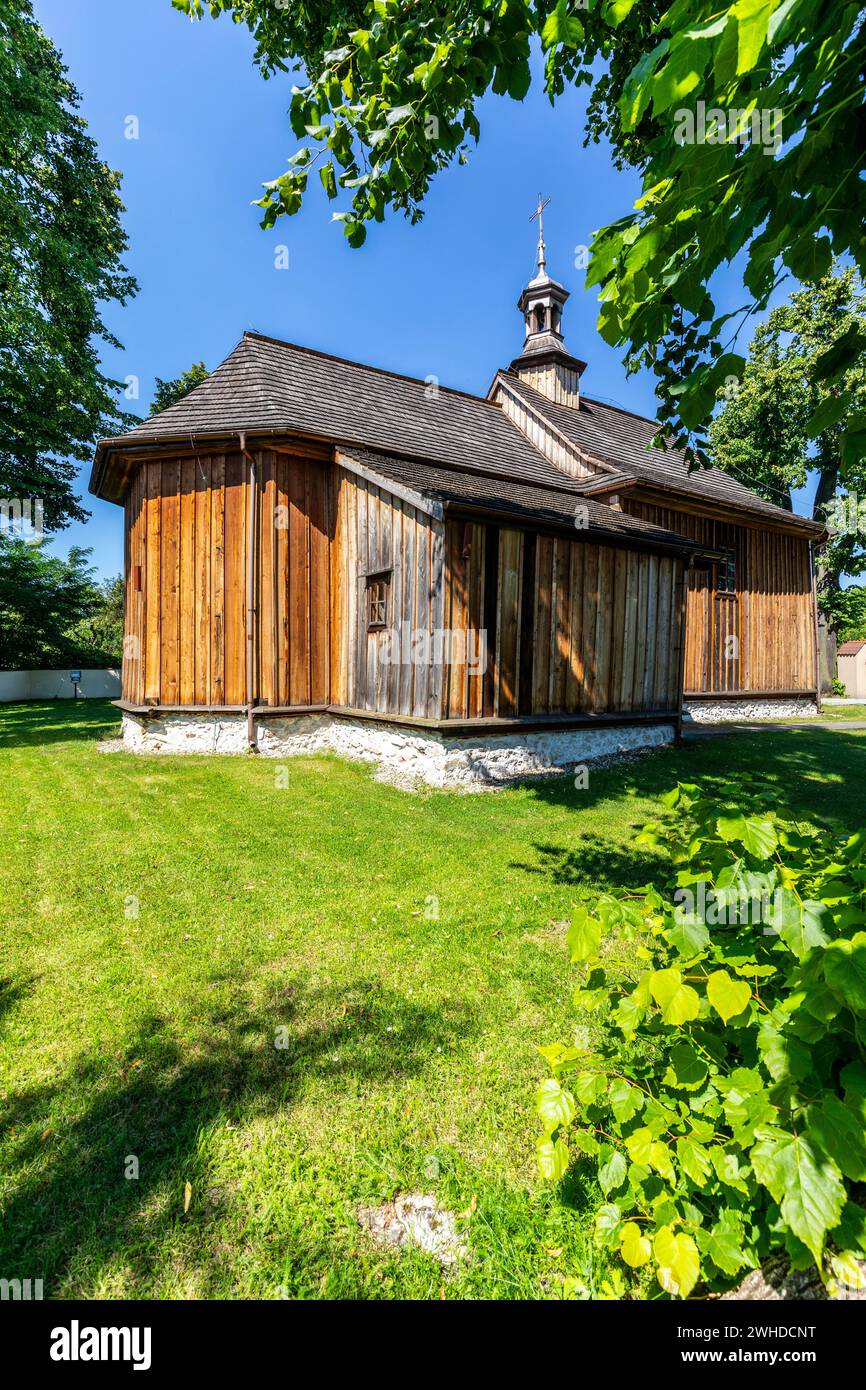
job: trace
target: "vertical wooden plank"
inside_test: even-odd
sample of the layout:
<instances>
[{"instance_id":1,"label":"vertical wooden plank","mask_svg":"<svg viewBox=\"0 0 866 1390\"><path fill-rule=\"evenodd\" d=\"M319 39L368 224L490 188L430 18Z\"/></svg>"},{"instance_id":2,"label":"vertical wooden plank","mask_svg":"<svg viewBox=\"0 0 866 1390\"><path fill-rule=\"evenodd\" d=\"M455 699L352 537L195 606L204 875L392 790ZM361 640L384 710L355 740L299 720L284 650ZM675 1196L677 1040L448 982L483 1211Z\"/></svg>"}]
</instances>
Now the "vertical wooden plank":
<instances>
[{"instance_id":1,"label":"vertical wooden plank","mask_svg":"<svg viewBox=\"0 0 866 1390\"><path fill-rule=\"evenodd\" d=\"M256 523L257 553L256 605L256 693L259 703L273 706L278 703L278 680L276 650L277 630L275 608L276 591L275 580L276 572L274 510L275 485L274 472L274 454L262 451L258 464L258 513Z\"/></svg>"},{"instance_id":2,"label":"vertical wooden plank","mask_svg":"<svg viewBox=\"0 0 866 1390\"><path fill-rule=\"evenodd\" d=\"M535 650L535 597L537 590L537 533L526 531L523 536L519 598L520 614L517 709L519 714L526 715L533 713Z\"/></svg>"},{"instance_id":3,"label":"vertical wooden plank","mask_svg":"<svg viewBox=\"0 0 866 1390\"><path fill-rule=\"evenodd\" d=\"M293 460L278 455L275 459L275 496L276 504L275 527L276 607L276 626L278 689L277 703L282 707L291 704L290 675L291 622L290 611L290 539L291 517L288 490L289 469L294 466Z\"/></svg>"},{"instance_id":4,"label":"vertical wooden plank","mask_svg":"<svg viewBox=\"0 0 866 1390\"><path fill-rule=\"evenodd\" d=\"M670 664L668 646L672 606L676 601L673 582L673 562L670 557L664 556L659 559L657 618L654 669L653 707L657 709L664 709L668 699Z\"/></svg>"},{"instance_id":5,"label":"vertical wooden plank","mask_svg":"<svg viewBox=\"0 0 866 1390\"><path fill-rule=\"evenodd\" d=\"M195 606L195 475L196 464L193 456L182 460L180 483L180 566L179 623L180 668L179 695L180 703L187 705L194 703L195 689L195 647L196 643Z\"/></svg>"},{"instance_id":6,"label":"vertical wooden plank","mask_svg":"<svg viewBox=\"0 0 866 1390\"><path fill-rule=\"evenodd\" d=\"M534 668L532 713L548 713L550 706L551 626L551 605L553 578L553 539L542 534L537 537L536 580L534 602Z\"/></svg>"},{"instance_id":7,"label":"vertical wooden plank","mask_svg":"<svg viewBox=\"0 0 866 1390\"><path fill-rule=\"evenodd\" d=\"M612 622L613 639L610 668L610 685L614 707L619 707L623 680L623 663L624 645L627 560L627 552L623 549L616 549L614 560Z\"/></svg>"},{"instance_id":8,"label":"vertical wooden plank","mask_svg":"<svg viewBox=\"0 0 866 1390\"><path fill-rule=\"evenodd\" d=\"M640 707L647 712L653 708L653 690L655 669L656 649L659 557L655 555L648 556L647 577L646 627L644 646L643 680L640 701Z\"/></svg>"},{"instance_id":9,"label":"vertical wooden plank","mask_svg":"<svg viewBox=\"0 0 866 1390\"><path fill-rule=\"evenodd\" d=\"M518 673L518 631L520 595L521 555L521 536L519 531L503 527L500 532L500 598L497 628L499 635L498 667L499 677L497 713L500 718L514 717L517 713ZM522 601L532 603L532 595L523 595Z\"/></svg>"},{"instance_id":10,"label":"vertical wooden plank","mask_svg":"<svg viewBox=\"0 0 866 1390\"><path fill-rule=\"evenodd\" d=\"M400 646L395 707L400 714L411 714L413 706L413 674L416 657L420 653L416 615L416 599L417 577L416 550L419 516L415 508L407 504L403 508L402 534L403 538L399 580L401 588L400 618L404 630L397 633Z\"/></svg>"},{"instance_id":11,"label":"vertical wooden plank","mask_svg":"<svg viewBox=\"0 0 866 1390\"><path fill-rule=\"evenodd\" d=\"M429 665L416 669L416 708L420 704L427 717L440 718L444 712L444 674L441 660L436 653L435 633L445 626L445 527L441 520L430 521L420 518L423 528L418 540L418 549L422 562L419 566L419 594L431 636Z\"/></svg>"},{"instance_id":12,"label":"vertical wooden plank","mask_svg":"<svg viewBox=\"0 0 866 1390\"><path fill-rule=\"evenodd\" d=\"M638 564L638 552L628 551L626 575L625 625L623 635L623 674L620 695L620 708L627 711L632 709L632 702L636 651Z\"/></svg>"},{"instance_id":13,"label":"vertical wooden plank","mask_svg":"<svg viewBox=\"0 0 866 1390\"><path fill-rule=\"evenodd\" d=\"M482 712L484 718L494 717L496 705L496 653L498 604L499 526L488 525L485 530L484 575L484 627L486 643L486 669L484 681Z\"/></svg>"},{"instance_id":14,"label":"vertical wooden plank","mask_svg":"<svg viewBox=\"0 0 866 1390\"><path fill-rule=\"evenodd\" d=\"M446 537L450 568L450 619L448 624L451 634L448 690L449 688L448 718L465 718L467 714L466 667L465 653L468 615L468 558L465 552L465 539L471 536L471 527L460 521L448 521L446 525Z\"/></svg>"},{"instance_id":15,"label":"vertical wooden plank","mask_svg":"<svg viewBox=\"0 0 866 1390\"><path fill-rule=\"evenodd\" d=\"M565 707L568 712L576 712L580 707L580 698L584 680L582 645L583 599L583 544L572 540L569 544L570 569L568 630L569 634L568 669L566 685Z\"/></svg>"},{"instance_id":16,"label":"vertical wooden plank","mask_svg":"<svg viewBox=\"0 0 866 1390\"><path fill-rule=\"evenodd\" d=\"M621 634L617 632L613 624L615 569L617 551L608 546L598 546L595 634L595 679L593 709L599 713L616 707L618 695L611 683L611 675L614 651L621 643Z\"/></svg>"},{"instance_id":17,"label":"vertical wooden plank","mask_svg":"<svg viewBox=\"0 0 866 1390\"><path fill-rule=\"evenodd\" d=\"M198 704L212 703L211 678L212 630L211 593L211 457L198 455L195 459L195 551L194 559L195 613L194 700Z\"/></svg>"},{"instance_id":18,"label":"vertical wooden plank","mask_svg":"<svg viewBox=\"0 0 866 1390\"><path fill-rule=\"evenodd\" d=\"M310 704L328 704L330 683L330 633L329 626L330 604L330 566L327 503L327 477L324 464L311 460L307 465L309 507L310 547Z\"/></svg>"},{"instance_id":19,"label":"vertical wooden plank","mask_svg":"<svg viewBox=\"0 0 866 1390\"><path fill-rule=\"evenodd\" d=\"M289 703L294 706L302 706L310 702L310 562L309 558L310 530L307 508L307 465L299 459L290 459L288 463L287 487L289 507Z\"/></svg>"},{"instance_id":20,"label":"vertical wooden plank","mask_svg":"<svg viewBox=\"0 0 866 1390\"><path fill-rule=\"evenodd\" d=\"M180 575L179 516L180 461L172 460L162 462L161 553L161 579L160 590L161 620L160 681L161 703L171 705L179 702L179 579Z\"/></svg>"},{"instance_id":21,"label":"vertical wooden plank","mask_svg":"<svg viewBox=\"0 0 866 1390\"><path fill-rule=\"evenodd\" d=\"M245 666L246 606L245 586L246 562L246 532L245 485L246 461L239 451L226 454L225 467L225 624L225 704L242 705L246 698Z\"/></svg>"},{"instance_id":22,"label":"vertical wooden plank","mask_svg":"<svg viewBox=\"0 0 866 1390\"><path fill-rule=\"evenodd\" d=\"M598 610L598 589L599 547L585 542L584 553L584 564L582 642L583 666L584 679L581 709L592 712L595 707L596 663L596 645L595 638Z\"/></svg>"},{"instance_id":23,"label":"vertical wooden plank","mask_svg":"<svg viewBox=\"0 0 866 1390\"><path fill-rule=\"evenodd\" d=\"M347 630L347 617L345 609L344 567L345 535L343 510L344 504L344 491L341 481L342 470L332 465L327 472L328 485L327 492L330 540L329 555L330 574L329 587L330 598L329 613L330 637L329 670L329 703L337 705L346 703L345 686L344 643Z\"/></svg>"},{"instance_id":24,"label":"vertical wooden plank","mask_svg":"<svg viewBox=\"0 0 866 1390\"><path fill-rule=\"evenodd\" d=\"M566 691L569 663L570 581L570 541L561 537L554 540L554 564L551 603L551 649L550 708L552 712L563 712L566 707Z\"/></svg>"},{"instance_id":25,"label":"vertical wooden plank","mask_svg":"<svg viewBox=\"0 0 866 1390\"><path fill-rule=\"evenodd\" d=\"M211 475L211 574L212 655L211 660L212 684L212 703L218 705L226 703L225 651L226 641L225 598L226 569L225 554L225 454L218 454L212 458Z\"/></svg>"},{"instance_id":26,"label":"vertical wooden plank","mask_svg":"<svg viewBox=\"0 0 866 1390\"><path fill-rule=\"evenodd\" d=\"M647 617L648 595L648 577L650 557L644 553L636 556L637 566L635 653L633 681L630 703L630 709L639 710L644 708L643 693L646 668L648 622Z\"/></svg>"},{"instance_id":27,"label":"vertical wooden plank","mask_svg":"<svg viewBox=\"0 0 866 1390\"><path fill-rule=\"evenodd\" d=\"M161 477L162 465L157 462L143 465L146 476L147 502L147 537L146 541L147 559L145 618L146 624L145 665L145 702L150 703L160 703L161 660L160 656L161 634L161 535Z\"/></svg>"}]
</instances>

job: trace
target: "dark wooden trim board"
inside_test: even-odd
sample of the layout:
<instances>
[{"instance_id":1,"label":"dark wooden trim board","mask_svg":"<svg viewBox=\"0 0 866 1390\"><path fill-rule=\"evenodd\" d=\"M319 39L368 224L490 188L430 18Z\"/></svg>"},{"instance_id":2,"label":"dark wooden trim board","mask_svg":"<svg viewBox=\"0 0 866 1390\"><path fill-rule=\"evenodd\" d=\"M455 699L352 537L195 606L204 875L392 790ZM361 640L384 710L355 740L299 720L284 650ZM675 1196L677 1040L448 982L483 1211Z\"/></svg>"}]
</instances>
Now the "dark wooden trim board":
<instances>
[{"instance_id":1,"label":"dark wooden trim board","mask_svg":"<svg viewBox=\"0 0 866 1390\"><path fill-rule=\"evenodd\" d=\"M537 731L557 731L575 728L611 727L641 724L651 725L677 722L677 710L589 715L585 714L522 716L512 718L438 719L397 715L336 705L310 705L286 707L256 706L253 711L254 718L281 717L302 717L317 713L328 713L341 718L383 723L445 734L455 737L470 737L474 734L522 733ZM157 717L170 713L246 713L245 705L219 706L135 705L122 699L110 702L124 712L149 717Z\"/></svg>"}]
</instances>

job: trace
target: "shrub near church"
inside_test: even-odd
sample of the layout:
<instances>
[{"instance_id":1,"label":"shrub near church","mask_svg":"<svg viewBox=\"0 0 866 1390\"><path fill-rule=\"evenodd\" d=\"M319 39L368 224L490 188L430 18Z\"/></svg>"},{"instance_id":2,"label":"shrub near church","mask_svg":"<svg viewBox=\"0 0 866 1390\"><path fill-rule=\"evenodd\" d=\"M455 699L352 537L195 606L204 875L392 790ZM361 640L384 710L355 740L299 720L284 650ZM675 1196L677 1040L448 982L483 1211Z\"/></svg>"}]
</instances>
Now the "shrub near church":
<instances>
[{"instance_id":1,"label":"shrub near church","mask_svg":"<svg viewBox=\"0 0 866 1390\"><path fill-rule=\"evenodd\" d=\"M856 1185L866 1180L866 1070L860 1046L866 1015L866 831L844 840L769 810L750 815L703 797L696 786L681 785L666 797L669 815L644 829L637 843L668 852L672 877L665 890L605 896L576 909L568 938L571 958L581 972L574 1003L586 1019L602 1018L596 1045L543 1047L553 1075L538 1089L537 1106L543 1125L538 1154L544 1174L560 1179L573 1159L594 1164L604 1201L596 1217L596 1240L616 1261L611 1292L625 1291L624 1276L644 1289L686 1298L700 1281L711 1290L727 1287L782 1248L795 1268L816 1267L829 1291L864 1285L860 1261L866 1250L866 1214L856 1198ZM686 912L673 902L675 890L700 888L715 912ZM616 968L617 942L629 943L629 967ZM756 903L756 919L728 906Z\"/></svg>"}]
</instances>

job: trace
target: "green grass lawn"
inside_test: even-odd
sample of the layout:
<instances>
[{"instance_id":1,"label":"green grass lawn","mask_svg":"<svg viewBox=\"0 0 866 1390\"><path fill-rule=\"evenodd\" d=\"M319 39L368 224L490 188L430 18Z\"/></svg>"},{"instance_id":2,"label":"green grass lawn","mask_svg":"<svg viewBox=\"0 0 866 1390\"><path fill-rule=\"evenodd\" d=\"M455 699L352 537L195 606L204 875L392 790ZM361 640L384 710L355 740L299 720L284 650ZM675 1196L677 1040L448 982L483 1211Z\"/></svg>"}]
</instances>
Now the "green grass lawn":
<instances>
[{"instance_id":1,"label":"green grass lawn","mask_svg":"<svg viewBox=\"0 0 866 1390\"><path fill-rule=\"evenodd\" d=\"M866 704L838 705L823 704L821 718L827 720L835 722L843 721L861 721L866 720Z\"/></svg>"},{"instance_id":2,"label":"green grass lawn","mask_svg":"<svg viewBox=\"0 0 866 1390\"><path fill-rule=\"evenodd\" d=\"M563 925L578 887L645 883L655 863L632 846L632 830L658 809L658 795L680 778L747 793L757 777L770 778L795 810L859 829L866 813L866 737L814 728L721 737L591 774L587 791L563 781L478 796L409 795L377 783L365 768L328 758L291 761L288 788L275 787L275 763L254 758L144 757L98 751L99 740L116 734L117 714L107 703L13 705L0 712L0 1030L3 1044L0 1080L0 1277L43 1278L46 1297L397 1298L540 1297L556 1289L559 1274L599 1277L586 1231L599 1194L590 1180L571 1179L564 1194L541 1186L534 1173L532 1094L543 1069L534 1045L570 1034L573 978L566 960ZM470 1258L448 1273L420 1251L382 1252L358 1228L356 1210L404 1191L429 1191L464 1217Z\"/></svg>"}]
</instances>

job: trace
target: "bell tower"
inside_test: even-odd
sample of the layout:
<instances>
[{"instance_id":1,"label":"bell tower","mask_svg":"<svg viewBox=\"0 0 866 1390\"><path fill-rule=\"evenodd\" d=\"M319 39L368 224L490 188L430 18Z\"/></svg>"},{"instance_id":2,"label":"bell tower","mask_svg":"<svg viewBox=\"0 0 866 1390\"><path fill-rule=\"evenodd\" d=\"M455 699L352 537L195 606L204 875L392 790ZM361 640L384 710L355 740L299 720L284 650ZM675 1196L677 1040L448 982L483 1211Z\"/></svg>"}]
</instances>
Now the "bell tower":
<instances>
[{"instance_id":1,"label":"bell tower","mask_svg":"<svg viewBox=\"0 0 866 1390\"><path fill-rule=\"evenodd\" d=\"M511 363L511 370L522 380L555 402L575 408L579 407L579 381L586 364L568 353L562 333L562 313L570 292L548 275L546 265L546 247L543 237L543 211L550 201L539 194L537 207L529 220L538 220L537 272L521 293L517 306L523 315L525 324L525 337L522 354Z\"/></svg>"}]
</instances>

